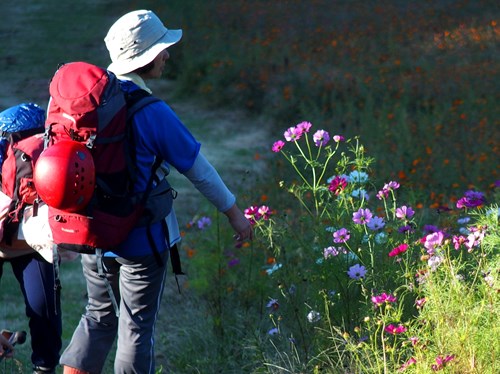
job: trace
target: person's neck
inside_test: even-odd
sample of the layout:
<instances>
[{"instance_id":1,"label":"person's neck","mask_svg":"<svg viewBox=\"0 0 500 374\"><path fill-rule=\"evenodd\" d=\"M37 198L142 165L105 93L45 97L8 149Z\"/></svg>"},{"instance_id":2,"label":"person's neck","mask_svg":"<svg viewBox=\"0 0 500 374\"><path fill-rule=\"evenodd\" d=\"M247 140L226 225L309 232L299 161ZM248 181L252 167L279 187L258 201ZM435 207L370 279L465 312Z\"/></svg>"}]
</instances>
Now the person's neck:
<instances>
[{"instance_id":1,"label":"person's neck","mask_svg":"<svg viewBox=\"0 0 500 374\"><path fill-rule=\"evenodd\" d=\"M130 73L125 74L121 75L117 75L119 79L129 80L133 82L142 89L150 93L152 93L151 89L147 86L145 80L139 75L136 73L132 72Z\"/></svg>"}]
</instances>

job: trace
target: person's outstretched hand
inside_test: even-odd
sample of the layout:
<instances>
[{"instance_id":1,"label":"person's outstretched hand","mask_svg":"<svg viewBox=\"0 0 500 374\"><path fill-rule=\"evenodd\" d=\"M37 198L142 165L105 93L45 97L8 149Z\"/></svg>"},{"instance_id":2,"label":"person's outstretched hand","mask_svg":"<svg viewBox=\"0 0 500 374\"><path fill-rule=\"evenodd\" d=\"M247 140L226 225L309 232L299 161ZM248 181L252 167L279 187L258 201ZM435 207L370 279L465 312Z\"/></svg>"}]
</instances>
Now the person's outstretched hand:
<instances>
[{"instance_id":1,"label":"person's outstretched hand","mask_svg":"<svg viewBox=\"0 0 500 374\"><path fill-rule=\"evenodd\" d=\"M235 203L231 208L223 213L229 218L229 222L233 229L236 233L235 237L237 244L241 244L244 240L252 240L253 236L253 230L249 220L245 216L244 214Z\"/></svg>"}]
</instances>

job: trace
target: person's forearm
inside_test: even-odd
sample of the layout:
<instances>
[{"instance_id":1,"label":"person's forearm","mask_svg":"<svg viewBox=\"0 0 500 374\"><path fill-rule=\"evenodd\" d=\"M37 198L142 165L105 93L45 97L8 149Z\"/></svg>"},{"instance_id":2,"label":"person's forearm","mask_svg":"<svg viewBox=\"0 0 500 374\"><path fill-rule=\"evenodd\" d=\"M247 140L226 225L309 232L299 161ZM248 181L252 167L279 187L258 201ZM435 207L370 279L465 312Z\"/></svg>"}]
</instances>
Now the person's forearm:
<instances>
[{"instance_id":1,"label":"person's forearm","mask_svg":"<svg viewBox=\"0 0 500 374\"><path fill-rule=\"evenodd\" d=\"M204 156L200 153L196 159L192 168L184 174L193 184L219 211L223 212L228 210L236 203L236 198L227 187L213 166L208 162Z\"/></svg>"}]
</instances>

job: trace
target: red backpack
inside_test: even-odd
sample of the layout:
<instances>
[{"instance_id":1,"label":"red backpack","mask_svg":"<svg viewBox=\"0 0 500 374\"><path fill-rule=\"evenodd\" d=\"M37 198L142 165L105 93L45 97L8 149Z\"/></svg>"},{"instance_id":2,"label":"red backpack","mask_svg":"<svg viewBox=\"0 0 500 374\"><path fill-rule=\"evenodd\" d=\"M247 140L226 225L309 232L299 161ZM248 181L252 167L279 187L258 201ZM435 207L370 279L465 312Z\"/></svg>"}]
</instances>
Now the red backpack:
<instances>
[{"instance_id":1,"label":"red backpack","mask_svg":"<svg viewBox=\"0 0 500 374\"><path fill-rule=\"evenodd\" d=\"M33 204L37 196L33 181L33 172L35 163L44 148L43 134L44 130L45 111L37 105L32 103L24 103L9 108L0 113L0 174L3 215L0 219L0 237L6 244L11 245L22 218L25 206Z\"/></svg>"},{"instance_id":2,"label":"red backpack","mask_svg":"<svg viewBox=\"0 0 500 374\"><path fill-rule=\"evenodd\" d=\"M162 160L155 162L146 192L140 195L134 194L133 189L135 178L135 150L130 121L136 110L158 100L141 89L130 95L124 94L116 77L109 71L85 62L72 62L64 65L57 70L50 83L50 97L45 128L46 149L41 156L35 170L35 182L39 196L49 207L49 223L54 241L60 248L85 253L94 253L96 249L111 250L126 239L128 234L146 215L150 218L146 224L160 221L170 212L174 192L165 180L155 180L156 171ZM92 163L96 171L89 173ZM57 150L50 148L60 146ZM162 196L155 200L154 196ZM88 159L91 154L91 164Z\"/></svg>"}]
</instances>

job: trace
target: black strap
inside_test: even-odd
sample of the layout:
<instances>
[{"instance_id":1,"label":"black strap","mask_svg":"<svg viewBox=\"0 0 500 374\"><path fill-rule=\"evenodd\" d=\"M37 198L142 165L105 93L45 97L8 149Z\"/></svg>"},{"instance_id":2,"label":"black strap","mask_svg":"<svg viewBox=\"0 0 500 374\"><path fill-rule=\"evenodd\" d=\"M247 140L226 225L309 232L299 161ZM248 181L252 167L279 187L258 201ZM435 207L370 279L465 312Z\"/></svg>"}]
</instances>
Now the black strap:
<instances>
[{"instance_id":1,"label":"black strap","mask_svg":"<svg viewBox=\"0 0 500 374\"><path fill-rule=\"evenodd\" d=\"M178 248L176 244L172 246L169 245L170 256L172 268L173 273L176 275L185 275L185 274L182 270L180 256ZM166 233L167 242L169 243L170 240L168 232L168 228L167 224L165 220L163 220L162 223L163 228Z\"/></svg>"},{"instance_id":2,"label":"black strap","mask_svg":"<svg viewBox=\"0 0 500 374\"><path fill-rule=\"evenodd\" d=\"M126 130L126 136L127 142L125 142L127 159L126 161L129 166L128 169L131 174L131 180L135 182L137 172L135 139L133 135L133 130L132 121L134 116L139 110L152 103L160 101L160 99L156 98L146 91L142 89L138 89L131 92L124 92L127 107ZM152 172L155 173L156 169Z\"/></svg>"},{"instance_id":3,"label":"black strap","mask_svg":"<svg viewBox=\"0 0 500 374\"><path fill-rule=\"evenodd\" d=\"M177 286L179 293L181 293L181 289L177 275L186 275L182 270L178 246L175 244L171 246L169 233L168 226L164 218L161 222L162 226L165 236L169 251L170 258L173 272L174 273ZM148 241L151 247L156 260L159 266L164 266L163 261L161 257L153 237L151 230L151 225L148 225L147 229L147 233Z\"/></svg>"},{"instance_id":4,"label":"black strap","mask_svg":"<svg viewBox=\"0 0 500 374\"><path fill-rule=\"evenodd\" d=\"M96 256L96 263L98 272L97 272L100 279L103 280L104 284L112 302L116 317L119 317L120 313L119 306L110 283L107 277L106 277L103 260L103 252L101 248L96 248L95 252Z\"/></svg>"},{"instance_id":5,"label":"black strap","mask_svg":"<svg viewBox=\"0 0 500 374\"><path fill-rule=\"evenodd\" d=\"M60 260L57 243L52 245L52 259L53 263L54 283L54 304L55 314L58 315L58 307L60 303L61 281L60 280L60 269L59 264Z\"/></svg>"},{"instance_id":6,"label":"black strap","mask_svg":"<svg viewBox=\"0 0 500 374\"><path fill-rule=\"evenodd\" d=\"M147 231L146 229L148 241L152 250L156 260L159 266L164 266L164 264L157 247L152 234L151 230L151 226L150 223L147 227Z\"/></svg>"}]
</instances>

